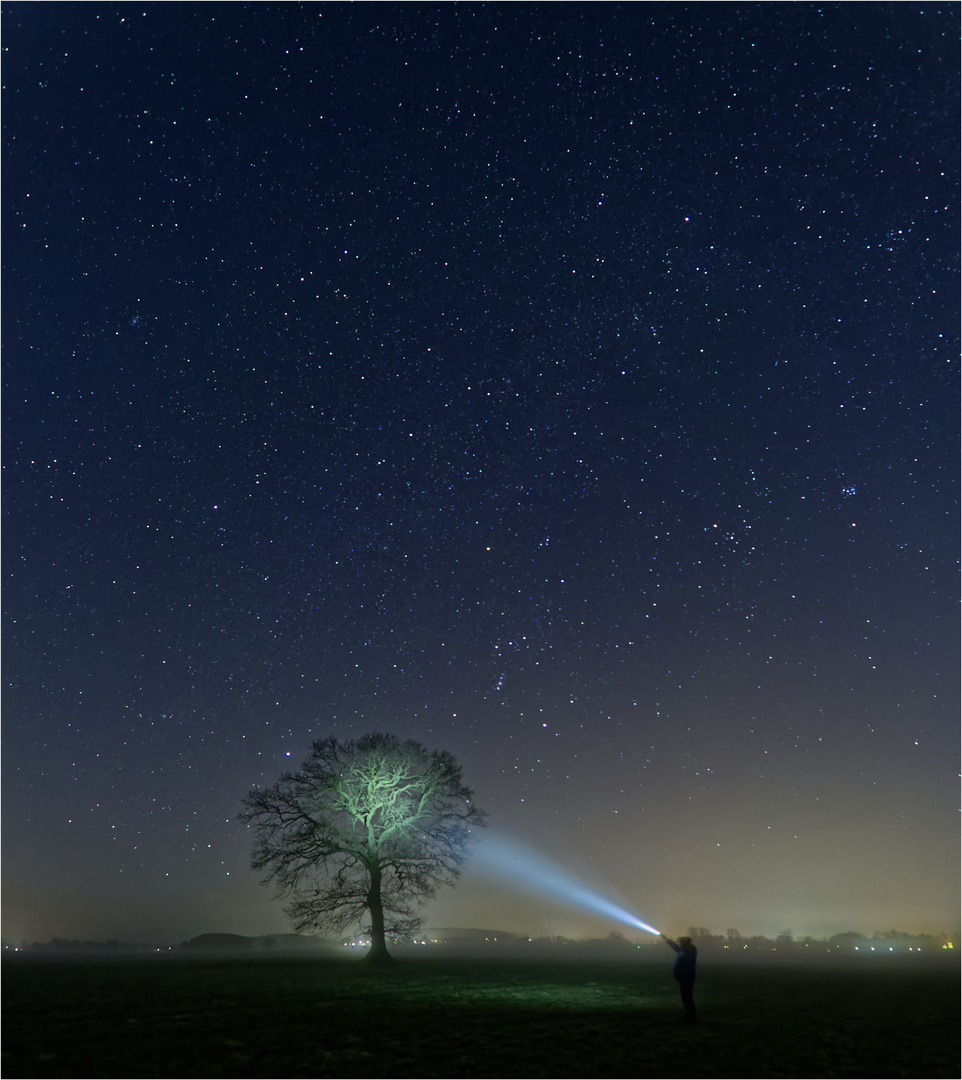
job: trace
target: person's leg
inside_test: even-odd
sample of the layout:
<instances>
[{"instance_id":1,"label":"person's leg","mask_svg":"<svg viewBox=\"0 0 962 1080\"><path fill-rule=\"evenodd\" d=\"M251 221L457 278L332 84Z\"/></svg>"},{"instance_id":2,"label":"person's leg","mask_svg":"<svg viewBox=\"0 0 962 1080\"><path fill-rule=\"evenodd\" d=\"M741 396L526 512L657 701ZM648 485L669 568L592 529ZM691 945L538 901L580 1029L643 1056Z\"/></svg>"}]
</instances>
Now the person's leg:
<instances>
[{"instance_id":1,"label":"person's leg","mask_svg":"<svg viewBox=\"0 0 962 1080\"><path fill-rule=\"evenodd\" d=\"M693 993L694 981L679 981L679 983L682 1001L687 1015L687 1019L691 1021L696 1021L696 1010L693 998Z\"/></svg>"}]
</instances>

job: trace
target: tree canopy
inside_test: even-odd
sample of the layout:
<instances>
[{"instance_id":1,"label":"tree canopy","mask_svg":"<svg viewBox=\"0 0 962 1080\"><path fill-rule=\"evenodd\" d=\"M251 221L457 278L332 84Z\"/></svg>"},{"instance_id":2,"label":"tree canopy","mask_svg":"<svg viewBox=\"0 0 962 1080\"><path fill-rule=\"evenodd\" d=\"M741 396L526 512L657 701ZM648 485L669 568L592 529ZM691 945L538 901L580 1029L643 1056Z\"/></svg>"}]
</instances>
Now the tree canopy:
<instances>
[{"instance_id":1,"label":"tree canopy","mask_svg":"<svg viewBox=\"0 0 962 1080\"><path fill-rule=\"evenodd\" d=\"M372 960L388 957L385 936L410 934L420 926L419 907L443 885L454 885L469 854L471 828L485 824L485 814L471 802L473 792L463 784L461 767L450 752L430 751L413 740L402 741L391 734L374 733L345 743L333 738L316 741L299 771L286 773L268 789L253 788L245 798L240 818L256 830L251 863L291 901L286 910L297 931L317 930L336 934L356 925L372 935Z\"/></svg>"}]
</instances>

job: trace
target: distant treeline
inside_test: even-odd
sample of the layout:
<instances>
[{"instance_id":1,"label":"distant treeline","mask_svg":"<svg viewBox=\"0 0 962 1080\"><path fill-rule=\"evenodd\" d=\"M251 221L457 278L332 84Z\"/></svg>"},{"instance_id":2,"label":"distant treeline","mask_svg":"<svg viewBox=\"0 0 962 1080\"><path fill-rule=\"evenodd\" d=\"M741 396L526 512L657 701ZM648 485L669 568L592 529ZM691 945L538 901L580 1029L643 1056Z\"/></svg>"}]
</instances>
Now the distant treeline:
<instances>
[{"instance_id":1,"label":"distant treeline","mask_svg":"<svg viewBox=\"0 0 962 1080\"><path fill-rule=\"evenodd\" d=\"M691 926L687 931L701 952L720 952L763 953L791 951L797 953L811 952L906 951L954 950L958 946L959 935L939 934L912 934L895 930L880 931L870 935L857 931L846 931L827 938L795 937L790 929L780 931L773 939L762 935L744 935L736 929L729 929L723 934L714 934L707 927ZM411 940L417 945L488 946L508 945L514 948L522 945L581 947L588 946L616 951L660 944L662 939L647 934L630 938L618 931L612 931L606 938L590 939L575 939L559 936L535 938L504 931L455 929L429 930Z\"/></svg>"},{"instance_id":2,"label":"distant treeline","mask_svg":"<svg viewBox=\"0 0 962 1080\"><path fill-rule=\"evenodd\" d=\"M871 935L851 930L820 939L809 936L795 937L790 929L781 930L774 938L757 935L744 935L736 929L727 929L724 935L714 934L706 927L692 926L687 931L699 948L704 950L777 951L790 950L798 952L807 950L848 951L867 949L899 951L914 950L954 949L959 937L946 934L930 935L912 934L895 930L878 931Z\"/></svg>"},{"instance_id":3,"label":"distant treeline","mask_svg":"<svg viewBox=\"0 0 962 1080\"><path fill-rule=\"evenodd\" d=\"M773 939L762 935L744 935L735 928L718 935L701 926L690 926L687 932L702 953L758 954L773 953L811 954L869 952L912 952L955 951L959 946L959 934L912 934L891 929L870 935L850 930L826 938L794 937L790 928L779 932ZM365 945L363 936L335 941L308 935L274 934L253 937L227 933L207 933L174 945L163 945L125 942L115 939L101 941L55 938L46 943L3 944L3 952L112 954L130 953L275 952L318 953ZM560 936L533 937L508 931L464 928L429 929L411 937L392 941L394 949L446 947L518 952L550 950L560 947L617 953L660 944L660 939L647 934L630 939L617 930L603 938L577 939Z\"/></svg>"},{"instance_id":4,"label":"distant treeline","mask_svg":"<svg viewBox=\"0 0 962 1080\"><path fill-rule=\"evenodd\" d=\"M202 952L219 951L231 952L256 951L277 951L316 952L325 948L332 948L340 944L312 936L293 934L274 934L255 937L226 933L213 933L201 935L176 945L163 945L125 942L117 940L100 941L56 938L47 943L36 942L12 946L5 942L3 946L5 952L13 950L34 952L55 953L61 952L105 954L118 953L192 951Z\"/></svg>"}]
</instances>

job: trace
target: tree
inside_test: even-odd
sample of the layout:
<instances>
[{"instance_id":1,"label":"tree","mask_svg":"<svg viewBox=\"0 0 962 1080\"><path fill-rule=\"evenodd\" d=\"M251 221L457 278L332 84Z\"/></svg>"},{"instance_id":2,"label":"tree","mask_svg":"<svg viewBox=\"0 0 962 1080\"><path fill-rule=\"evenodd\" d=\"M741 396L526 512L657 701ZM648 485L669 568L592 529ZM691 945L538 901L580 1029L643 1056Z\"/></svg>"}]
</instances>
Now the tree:
<instances>
[{"instance_id":1,"label":"tree","mask_svg":"<svg viewBox=\"0 0 962 1080\"><path fill-rule=\"evenodd\" d=\"M469 852L471 827L485 825L485 813L471 803L473 792L462 782L461 767L449 752L430 752L414 740L401 741L393 735L376 733L346 742L331 738L315 742L300 771L286 773L271 788L250 790L239 818L255 829L251 866L265 871L264 884L275 882L279 895L292 898L286 911L297 931L319 930L337 933L357 924L372 937L371 961L389 960L385 934L412 934L420 925L419 906L443 885L454 885Z\"/></svg>"}]
</instances>

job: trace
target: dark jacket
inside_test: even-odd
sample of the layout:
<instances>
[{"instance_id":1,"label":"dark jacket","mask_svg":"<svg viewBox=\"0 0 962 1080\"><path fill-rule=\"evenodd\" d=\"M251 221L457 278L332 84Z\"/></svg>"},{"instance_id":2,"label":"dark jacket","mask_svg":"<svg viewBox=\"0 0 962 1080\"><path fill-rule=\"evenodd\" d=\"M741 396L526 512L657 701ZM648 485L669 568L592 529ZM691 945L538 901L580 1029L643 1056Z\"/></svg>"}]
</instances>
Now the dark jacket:
<instances>
[{"instance_id":1,"label":"dark jacket","mask_svg":"<svg viewBox=\"0 0 962 1080\"><path fill-rule=\"evenodd\" d=\"M677 953L673 971L674 978L680 982L694 982L696 977L696 968L697 948L693 943L685 950L677 943L668 939L668 944Z\"/></svg>"}]
</instances>

